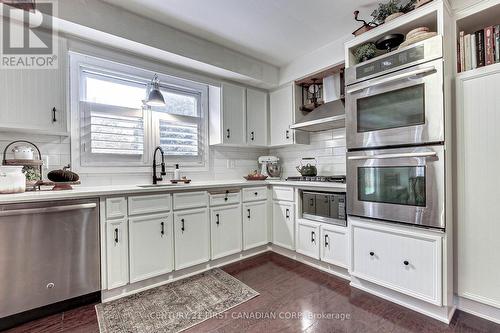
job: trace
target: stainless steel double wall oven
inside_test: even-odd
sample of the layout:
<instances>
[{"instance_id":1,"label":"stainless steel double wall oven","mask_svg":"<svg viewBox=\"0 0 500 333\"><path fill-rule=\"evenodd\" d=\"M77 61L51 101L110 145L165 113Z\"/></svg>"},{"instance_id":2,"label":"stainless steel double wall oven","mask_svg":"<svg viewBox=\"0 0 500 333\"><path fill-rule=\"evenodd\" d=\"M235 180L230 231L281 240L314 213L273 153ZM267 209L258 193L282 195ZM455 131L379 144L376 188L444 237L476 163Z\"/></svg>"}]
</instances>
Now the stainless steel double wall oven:
<instances>
[{"instance_id":1,"label":"stainless steel double wall oven","mask_svg":"<svg viewBox=\"0 0 500 333\"><path fill-rule=\"evenodd\" d=\"M432 38L361 64L348 68L346 72L347 153L348 214L363 217L443 229L445 228L444 207L445 173L444 160L444 102L443 81L442 36L437 36Z\"/></svg>"}]
</instances>

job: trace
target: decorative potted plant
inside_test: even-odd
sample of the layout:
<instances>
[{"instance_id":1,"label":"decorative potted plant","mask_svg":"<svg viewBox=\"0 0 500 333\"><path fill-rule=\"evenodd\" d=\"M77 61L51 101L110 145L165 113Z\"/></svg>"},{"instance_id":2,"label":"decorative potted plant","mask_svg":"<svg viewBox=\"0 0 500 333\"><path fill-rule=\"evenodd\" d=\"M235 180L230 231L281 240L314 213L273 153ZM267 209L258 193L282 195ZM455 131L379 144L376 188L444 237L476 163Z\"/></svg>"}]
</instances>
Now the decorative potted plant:
<instances>
[{"instance_id":1,"label":"decorative potted plant","mask_svg":"<svg viewBox=\"0 0 500 333\"><path fill-rule=\"evenodd\" d=\"M400 0L390 0L386 3L380 3L377 9L374 10L371 15L374 19L374 20L380 24L384 23L399 16L404 14L400 10L400 5L399 7Z\"/></svg>"},{"instance_id":2,"label":"decorative potted plant","mask_svg":"<svg viewBox=\"0 0 500 333\"><path fill-rule=\"evenodd\" d=\"M371 43L366 43L360 46L354 51L354 55L359 64L360 63L366 61L375 57L376 55L376 48L375 44L370 42Z\"/></svg>"},{"instance_id":3,"label":"decorative potted plant","mask_svg":"<svg viewBox=\"0 0 500 333\"><path fill-rule=\"evenodd\" d=\"M390 0L386 3L380 3L377 9L375 9L371 15L377 23L382 24L398 17L413 10L415 7L416 0L412 0L406 1L405 5L400 6L400 0Z\"/></svg>"}]
</instances>

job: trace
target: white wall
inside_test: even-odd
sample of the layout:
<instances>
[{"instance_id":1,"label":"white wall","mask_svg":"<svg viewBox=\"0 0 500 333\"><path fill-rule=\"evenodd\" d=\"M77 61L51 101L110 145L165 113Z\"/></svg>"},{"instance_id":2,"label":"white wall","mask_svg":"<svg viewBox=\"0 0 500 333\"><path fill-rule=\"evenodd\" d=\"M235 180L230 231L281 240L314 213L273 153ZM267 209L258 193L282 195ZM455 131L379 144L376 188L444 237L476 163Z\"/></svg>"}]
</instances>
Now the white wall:
<instances>
[{"instance_id":1,"label":"white wall","mask_svg":"<svg viewBox=\"0 0 500 333\"><path fill-rule=\"evenodd\" d=\"M126 48L131 51L143 52L152 57L162 57L163 61L177 62L176 65L203 68L208 72L221 74L225 72L238 74L230 78L248 78L249 82L258 83L262 86L275 87L278 82L278 68L220 45L205 40L153 21L109 4L96 0L64 0L58 1L57 16L64 21L58 23L59 29L76 35L80 38L89 39L95 42L115 43L115 47ZM204 68L199 64L205 64Z\"/></svg>"},{"instance_id":2,"label":"white wall","mask_svg":"<svg viewBox=\"0 0 500 333\"><path fill-rule=\"evenodd\" d=\"M301 157L316 157L318 162L318 175L330 176L331 175L346 175L346 148L345 129L341 128L322 132L312 133L310 137L311 141L309 145L298 145L280 148L274 148L269 151L270 155L275 155L279 157L283 167L283 172L282 177L285 178L291 176L300 176L295 167L299 165Z\"/></svg>"},{"instance_id":3,"label":"white wall","mask_svg":"<svg viewBox=\"0 0 500 333\"><path fill-rule=\"evenodd\" d=\"M295 60L289 64L280 68L279 84L282 85L309 75L322 70L344 62L345 55L344 54L344 43L354 37L352 35L348 35L337 40L333 41L319 49L305 55Z\"/></svg>"}]
</instances>

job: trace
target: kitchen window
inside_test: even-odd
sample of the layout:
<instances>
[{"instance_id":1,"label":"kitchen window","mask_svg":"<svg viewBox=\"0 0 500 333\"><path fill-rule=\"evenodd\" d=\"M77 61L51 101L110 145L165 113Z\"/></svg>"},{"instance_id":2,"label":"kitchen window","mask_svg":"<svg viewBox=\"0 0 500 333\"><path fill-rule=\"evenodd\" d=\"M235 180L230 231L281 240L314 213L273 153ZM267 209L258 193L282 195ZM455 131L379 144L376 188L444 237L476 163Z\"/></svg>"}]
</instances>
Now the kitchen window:
<instances>
[{"instance_id":1,"label":"kitchen window","mask_svg":"<svg viewBox=\"0 0 500 333\"><path fill-rule=\"evenodd\" d=\"M159 74L161 84L160 89L167 105L160 107L147 107L143 103L148 91L148 84L155 73L133 67L95 58L71 53L72 75L77 75L78 88L75 101L71 104L78 107L78 136L80 140L78 165L87 171L103 172L103 167L107 167L109 172L128 170L136 172L149 170L154 147L161 146L165 152L167 165L172 166L178 164L192 169L207 167L208 151L207 133L208 127L205 107L208 96L208 85Z\"/></svg>"}]
</instances>

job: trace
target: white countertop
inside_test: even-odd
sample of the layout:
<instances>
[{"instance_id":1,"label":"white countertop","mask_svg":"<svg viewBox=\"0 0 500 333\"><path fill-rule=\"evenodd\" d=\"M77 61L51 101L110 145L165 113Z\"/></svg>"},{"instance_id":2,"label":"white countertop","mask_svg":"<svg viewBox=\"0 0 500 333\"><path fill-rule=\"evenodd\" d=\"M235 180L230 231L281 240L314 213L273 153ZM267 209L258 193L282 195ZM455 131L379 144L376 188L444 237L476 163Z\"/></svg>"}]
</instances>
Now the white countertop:
<instances>
[{"instance_id":1,"label":"white countertop","mask_svg":"<svg viewBox=\"0 0 500 333\"><path fill-rule=\"evenodd\" d=\"M143 188L136 185L87 186L74 186L72 190L54 191L48 190L36 191L13 194L0 194L0 204L44 201L94 197L143 193L171 192L178 191L207 190L211 188L230 187L240 187L259 186L274 185L302 187L307 188L316 187L341 191L345 191L346 187L345 184L317 182L297 182L280 180L260 181L232 180L218 180L216 181L194 181L189 184Z\"/></svg>"}]
</instances>

